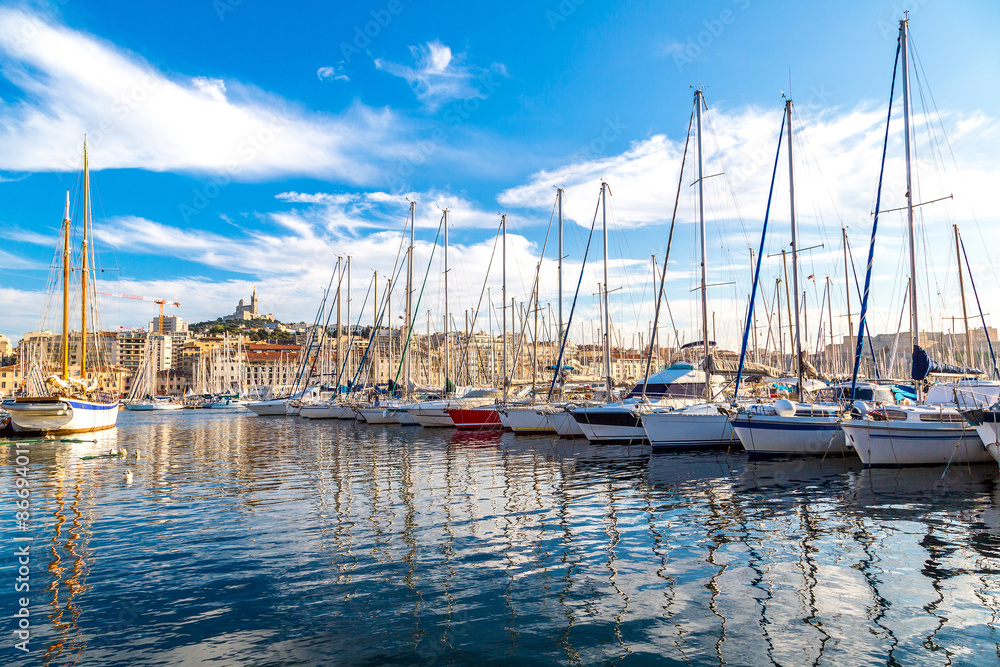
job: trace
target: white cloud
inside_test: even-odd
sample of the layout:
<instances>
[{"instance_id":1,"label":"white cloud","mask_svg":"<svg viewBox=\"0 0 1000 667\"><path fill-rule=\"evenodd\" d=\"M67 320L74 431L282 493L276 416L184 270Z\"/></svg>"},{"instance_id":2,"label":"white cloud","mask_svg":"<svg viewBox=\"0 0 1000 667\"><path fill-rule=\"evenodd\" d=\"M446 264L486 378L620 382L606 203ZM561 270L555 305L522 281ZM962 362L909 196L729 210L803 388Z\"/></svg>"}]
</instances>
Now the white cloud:
<instances>
[{"instance_id":1,"label":"white cloud","mask_svg":"<svg viewBox=\"0 0 1000 667\"><path fill-rule=\"evenodd\" d=\"M339 63L335 66L328 66L320 67L317 71L318 80L341 81L347 82L351 79L343 71L343 63Z\"/></svg>"},{"instance_id":2,"label":"white cloud","mask_svg":"<svg viewBox=\"0 0 1000 667\"><path fill-rule=\"evenodd\" d=\"M415 64L410 66L395 63L381 59L374 60L376 67L388 73L406 80L424 105L433 111L449 101L475 98L484 99L489 95L482 88L491 89L495 84L490 81L489 86L479 86L476 79L496 73L501 76L508 75L505 66L496 62L488 69L465 63L465 54L454 54L448 46L436 40L421 46L411 46L410 50Z\"/></svg>"},{"instance_id":3,"label":"white cloud","mask_svg":"<svg viewBox=\"0 0 1000 667\"><path fill-rule=\"evenodd\" d=\"M19 98L0 99L0 169L19 171L63 171L79 169L83 134L88 133L93 168L138 168L156 171L225 172L237 179L256 179L273 176L304 175L336 178L351 183L373 182L379 178L379 164L401 154L400 120L387 110L373 110L357 103L340 115L315 114L239 82L199 76L187 79L162 73L136 55L23 10L0 7L0 65L3 76L22 92Z\"/></svg>"},{"instance_id":4,"label":"white cloud","mask_svg":"<svg viewBox=\"0 0 1000 667\"><path fill-rule=\"evenodd\" d=\"M839 283L834 295L834 313L845 311L839 227L848 225L859 278L863 280L885 124L885 110L869 104L850 110L816 111L804 105L797 121L796 196L800 248L825 244L803 254L803 275L816 273L819 279L807 285L811 327L816 327L825 274ZM919 209L921 305L927 327L941 330L958 293L950 222L958 222L963 229L981 293L1000 291L996 273L991 267L989 238L999 222L991 199L997 172L992 157L1000 146L1000 123L979 112L963 113L945 111L941 119L962 170L956 175L945 147L938 122L918 114L914 117L917 137L923 147L915 201L924 202L954 193L956 198ZM711 307L719 317L720 338L734 346L749 285L749 247L757 248L774 162L781 107L769 111L753 108L712 110L705 132L705 211L708 224L709 283L736 282L713 290ZM607 179L613 193L609 204L613 238L622 238L626 257L640 256L643 249L663 255L676 189L684 139L657 135L634 143L621 155L578 158L561 167L536 173L525 184L502 191L497 200L506 207L548 212L556 185L564 187L566 217L587 229L593 220L601 179ZM687 291L697 285L696 269L698 256L695 155L692 143L683 182L668 290L677 317L690 331L697 316L697 303ZM904 220L900 211L882 215L876 252L875 290L869 322L874 331L895 331L906 281ZM783 146L772 205L769 239L764 252L780 256L766 260L763 271L765 282L781 275L780 253L789 243L787 157ZM901 119L891 126L882 199L882 211L906 205ZM634 323L650 319L651 304L636 306ZM927 148L927 133L935 129L937 148ZM836 327L846 334L845 322L837 320ZM679 316L678 301L688 310ZM636 281L621 274L617 280Z\"/></svg>"},{"instance_id":5,"label":"white cloud","mask_svg":"<svg viewBox=\"0 0 1000 667\"><path fill-rule=\"evenodd\" d=\"M178 296L185 319L198 320L225 314L257 284L267 310L285 319L309 319L338 255L353 257L353 308L360 308L372 271L387 275L398 252L409 199L418 200L416 277L422 281L443 207L451 208L451 305L457 321L476 305L490 259L499 217L490 205L444 191L412 192L400 196L382 192L288 192L276 194L279 210L260 215L260 230L245 229L234 237L182 229L137 217L115 218L105 228L100 242L126 252L155 253L242 275L220 283L197 278L181 281L134 281L121 291ZM566 215L574 223L566 231L566 312L580 273L580 261L597 200L601 177L610 183L612 319L630 341L631 332L645 332L652 315L650 252L661 262L676 188L683 138L656 135L632 145L620 155L578 156L563 166L535 174L524 183L500 193L499 203L511 210L508 255L509 292L520 302L527 297L540 250L540 235L519 232L547 222L557 184L566 188ZM803 256L803 275L817 275L802 287L808 292L810 339L814 345L825 275L834 279L834 312L838 335L846 335L844 292L839 237L841 224L847 224L862 281L884 126L884 111L874 106L819 112L803 107L798 130L796 177L800 246L826 243ZM712 132L705 131L706 175L727 174L706 179L706 211L709 221L709 282L722 284L709 293L720 341L736 348L750 279L748 245L757 246L781 118L779 109L711 109ZM1000 137L997 121L980 113L945 112L941 118L963 171L949 183L927 164L921 169L920 202L954 191L956 200L922 207L921 305L936 312L927 328L947 328L944 305L957 303L949 220L961 223L982 300L990 304L1000 296L989 237L998 221L990 198L996 180L994 157ZM667 292L675 320L687 341L693 340L698 313L697 258L692 152L684 182ZM906 279L901 212L882 217L871 321L873 331L896 331ZM575 337L591 340L598 313L594 292L603 279L601 236L595 237L583 278ZM786 157L781 155L766 253L777 253L788 244L788 189ZM903 205L901 142L897 125L892 127L882 209ZM429 275L420 317L432 309L433 327L439 330L443 308L440 247ZM546 259L542 266L542 305L555 300L555 259ZM764 263L762 292L771 300L782 263L779 256ZM500 303L499 254L494 259L489 281L495 305ZM728 187L737 192L744 223L740 226ZM120 323L140 323L149 319L129 320L121 304ZM921 138L929 124L917 116ZM14 230L12 238L29 242L25 234ZM545 253L554 257L554 238ZM966 211L978 211L978 224Z\"/></svg>"}]
</instances>

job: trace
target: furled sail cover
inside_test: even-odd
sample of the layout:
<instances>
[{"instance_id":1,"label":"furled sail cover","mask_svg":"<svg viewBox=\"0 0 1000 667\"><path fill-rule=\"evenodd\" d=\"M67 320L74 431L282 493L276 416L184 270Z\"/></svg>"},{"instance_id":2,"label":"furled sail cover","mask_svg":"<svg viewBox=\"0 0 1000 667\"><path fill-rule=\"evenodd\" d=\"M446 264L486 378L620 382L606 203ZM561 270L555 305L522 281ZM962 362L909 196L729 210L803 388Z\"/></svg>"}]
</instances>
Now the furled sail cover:
<instances>
[{"instance_id":1,"label":"furled sail cover","mask_svg":"<svg viewBox=\"0 0 1000 667\"><path fill-rule=\"evenodd\" d=\"M929 356L925 350L919 346L914 346L912 357L911 378L917 380L921 380L932 374L973 375L982 375L983 371L977 368L956 366L933 360Z\"/></svg>"},{"instance_id":2,"label":"furled sail cover","mask_svg":"<svg viewBox=\"0 0 1000 667\"><path fill-rule=\"evenodd\" d=\"M739 369L738 359L734 359L718 358L714 355L709 355L704 368L713 374L726 375L736 375ZM762 364L745 361L743 371L744 376L749 377L769 377L774 378L783 376L783 372L779 369Z\"/></svg>"},{"instance_id":3,"label":"furled sail cover","mask_svg":"<svg viewBox=\"0 0 1000 667\"><path fill-rule=\"evenodd\" d=\"M807 357L805 349L800 352L800 363L802 364L803 374L805 378L817 378L820 376L817 370L810 362Z\"/></svg>"}]
</instances>

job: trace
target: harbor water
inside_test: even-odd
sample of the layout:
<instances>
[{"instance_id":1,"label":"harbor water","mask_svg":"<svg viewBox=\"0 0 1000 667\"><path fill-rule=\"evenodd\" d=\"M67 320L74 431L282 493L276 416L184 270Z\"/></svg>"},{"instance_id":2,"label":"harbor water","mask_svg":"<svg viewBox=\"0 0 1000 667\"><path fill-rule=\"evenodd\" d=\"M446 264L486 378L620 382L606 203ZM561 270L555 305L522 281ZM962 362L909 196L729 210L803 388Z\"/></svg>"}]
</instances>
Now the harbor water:
<instances>
[{"instance_id":1,"label":"harbor water","mask_svg":"<svg viewBox=\"0 0 1000 667\"><path fill-rule=\"evenodd\" d=\"M164 665L201 663L252 665L777 664L989 665L1000 661L1000 501L996 465L898 470L864 470L856 459L754 462L737 446L730 452L658 453L646 447L596 446L578 440L256 416L242 411L187 410L163 413L122 413L115 431L3 448L2 611L7 627L2 664ZM23 527L15 523L18 478L27 478L31 516ZM29 592L15 592L19 548L29 544ZM17 648L19 599L28 595L28 654ZM129 451L126 458L105 456L120 447Z\"/></svg>"}]
</instances>

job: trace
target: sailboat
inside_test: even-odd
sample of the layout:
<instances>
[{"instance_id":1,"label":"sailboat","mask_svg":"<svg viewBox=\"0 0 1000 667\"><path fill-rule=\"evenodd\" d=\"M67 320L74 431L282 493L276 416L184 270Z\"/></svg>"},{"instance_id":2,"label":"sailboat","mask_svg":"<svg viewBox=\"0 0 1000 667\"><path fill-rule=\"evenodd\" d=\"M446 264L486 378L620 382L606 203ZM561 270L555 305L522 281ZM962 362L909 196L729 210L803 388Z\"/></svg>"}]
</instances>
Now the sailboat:
<instances>
[{"instance_id":1,"label":"sailboat","mask_svg":"<svg viewBox=\"0 0 1000 667\"><path fill-rule=\"evenodd\" d=\"M707 267L707 249L704 210L704 185L702 139L702 109L704 105L703 90L695 90L694 113L697 118L698 140L698 178L699 222L701 257L701 307L704 361L704 402L678 407L659 407L637 413L646 436L654 449L682 449L724 447L732 444L733 434L725 405L713 399L718 395L713 390L711 351L708 338ZM665 282L669 253L669 243L661 280ZM678 201L683 178L684 163L682 159L681 174L678 184ZM675 201L671 233L676 219L677 205ZM647 367L653 350L651 339ZM686 144L684 155L686 160L687 150Z\"/></svg>"},{"instance_id":2,"label":"sailboat","mask_svg":"<svg viewBox=\"0 0 1000 667\"><path fill-rule=\"evenodd\" d=\"M996 401L1000 383L987 381L965 380L957 383L932 387L922 405L894 406L890 409L873 409L861 400L854 404L858 417L844 420L841 425L849 446L853 447L865 465L871 467L888 467L989 462L993 460L979 436L960 413L959 408L969 409ZM902 54L902 94L905 138L907 219L911 277L909 284L914 363L911 374L916 383L918 401L923 398L922 384L931 368L928 363L922 363L917 297L917 272L912 173L914 169L911 146L911 105L909 75L908 18L900 21L897 55ZM869 268L863 296L860 335L863 330L871 273ZM855 357L855 379L857 375L860 345L858 340Z\"/></svg>"},{"instance_id":3,"label":"sailboat","mask_svg":"<svg viewBox=\"0 0 1000 667\"><path fill-rule=\"evenodd\" d=\"M155 396L154 376L155 378L154 348L151 334L146 338L143 361L134 377L131 390L122 404L125 409L132 411L169 411L183 409L183 404L175 401L169 396Z\"/></svg>"},{"instance_id":4,"label":"sailboat","mask_svg":"<svg viewBox=\"0 0 1000 667\"><path fill-rule=\"evenodd\" d=\"M49 395L18 397L12 402L5 402L3 406L10 414L14 430L20 432L42 432L48 434L81 433L113 428L116 424L120 402L111 392L104 391L99 381L88 379L87 354L87 338L88 290L91 286L89 239L91 232L88 153L86 139L84 143L83 217L81 265L81 321L79 355L79 375L74 376L70 365L69 322L69 302L71 263L71 227L69 195L67 191L62 228L62 321L61 372L48 375L43 382Z\"/></svg>"},{"instance_id":5,"label":"sailboat","mask_svg":"<svg viewBox=\"0 0 1000 667\"><path fill-rule=\"evenodd\" d=\"M793 150L793 100L786 99L782 126L787 127L790 206L792 273L794 296L794 312L791 323L794 341L793 357L797 375L795 381L797 403L781 398L773 404L747 404L737 409L731 418L732 430L751 457L845 454L849 452L844 435L840 428L842 411L838 403L806 403L807 387L805 375L806 360L802 344L799 299L798 234L796 210ZM755 284L759 277L767 225L766 217L755 275ZM744 335L741 363L745 361L747 350L747 336ZM776 174L780 150L780 135L775 165ZM872 395L876 395L876 388L870 387ZM768 213L771 206L769 194Z\"/></svg>"},{"instance_id":6,"label":"sailboat","mask_svg":"<svg viewBox=\"0 0 1000 667\"><path fill-rule=\"evenodd\" d=\"M676 362L669 367L644 379L632 387L624 399L598 406L574 408L570 413L590 442L626 444L640 444L648 441L642 421L642 415L657 408L679 408L698 403L703 395L713 395L721 385L721 378L713 375L707 366L704 372L687 362ZM610 339L611 340L608 294L608 250L606 208L607 184L602 182L601 195L604 239L603 346L606 400L611 398L612 391ZM695 92L695 102L700 120L701 90ZM704 268L704 217L702 213L702 255ZM706 358L709 345L705 328Z\"/></svg>"}]
</instances>

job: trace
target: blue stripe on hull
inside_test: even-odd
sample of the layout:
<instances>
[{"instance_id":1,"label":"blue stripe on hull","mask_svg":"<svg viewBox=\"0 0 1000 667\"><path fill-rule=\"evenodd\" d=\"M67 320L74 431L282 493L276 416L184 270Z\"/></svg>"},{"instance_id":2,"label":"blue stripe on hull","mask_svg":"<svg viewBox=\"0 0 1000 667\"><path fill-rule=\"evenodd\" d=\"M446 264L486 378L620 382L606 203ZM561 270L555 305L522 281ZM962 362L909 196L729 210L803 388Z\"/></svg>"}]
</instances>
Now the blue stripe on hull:
<instances>
[{"instance_id":1,"label":"blue stripe on hull","mask_svg":"<svg viewBox=\"0 0 1000 667\"><path fill-rule=\"evenodd\" d=\"M811 423L794 424L786 422L773 422L750 420L734 420L734 428L744 428L752 430L758 429L763 430L809 431L827 431L834 432L840 429L839 423L827 423L819 424Z\"/></svg>"}]
</instances>

